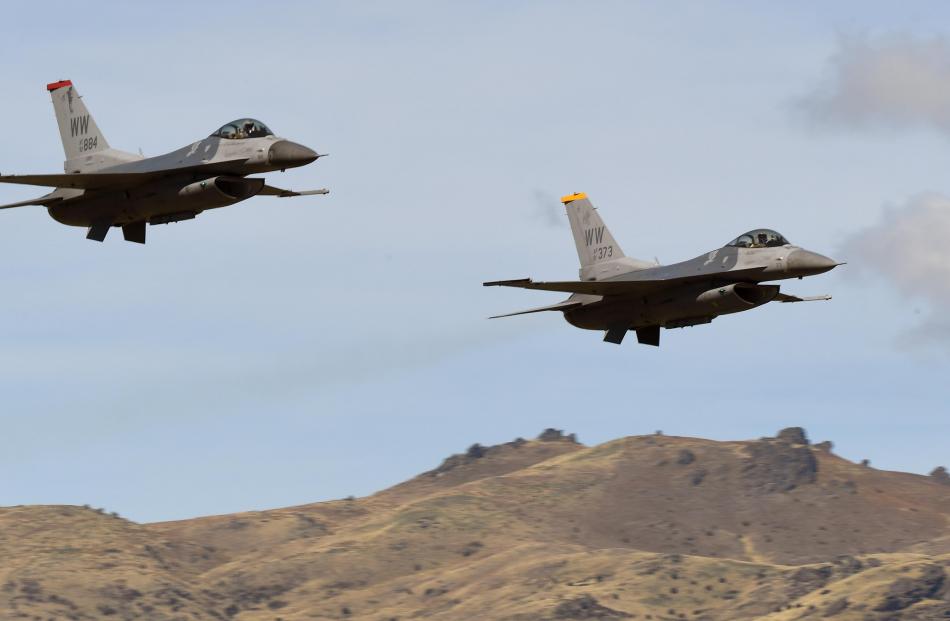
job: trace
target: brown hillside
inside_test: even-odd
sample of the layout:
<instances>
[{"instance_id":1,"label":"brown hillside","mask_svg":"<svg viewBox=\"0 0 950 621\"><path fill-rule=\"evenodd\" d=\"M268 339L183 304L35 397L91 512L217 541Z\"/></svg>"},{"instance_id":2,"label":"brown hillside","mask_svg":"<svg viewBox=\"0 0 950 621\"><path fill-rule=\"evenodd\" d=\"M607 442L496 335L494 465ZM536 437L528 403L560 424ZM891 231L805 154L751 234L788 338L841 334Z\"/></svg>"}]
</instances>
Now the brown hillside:
<instances>
[{"instance_id":1,"label":"brown hillside","mask_svg":"<svg viewBox=\"0 0 950 621\"><path fill-rule=\"evenodd\" d=\"M626 438L588 448L552 429L533 441L472 448L429 472L370 497L143 526L75 507L0 508L0 618L75 619L219 619L283 621L311 619L761 619L950 619L950 584L945 567L950 563L950 488L937 473L930 477L881 471L852 463L809 444L799 429L755 441L723 442L655 435Z\"/></svg>"}]
</instances>

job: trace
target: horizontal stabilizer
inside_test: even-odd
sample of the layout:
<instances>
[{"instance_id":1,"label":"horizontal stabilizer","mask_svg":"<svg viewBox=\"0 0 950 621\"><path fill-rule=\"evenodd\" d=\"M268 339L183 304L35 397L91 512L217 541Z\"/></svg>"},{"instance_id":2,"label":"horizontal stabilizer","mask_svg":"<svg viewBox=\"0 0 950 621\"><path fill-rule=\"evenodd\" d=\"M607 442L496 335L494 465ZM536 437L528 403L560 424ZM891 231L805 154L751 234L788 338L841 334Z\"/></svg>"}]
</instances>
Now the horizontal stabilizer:
<instances>
[{"instance_id":1,"label":"horizontal stabilizer","mask_svg":"<svg viewBox=\"0 0 950 621\"><path fill-rule=\"evenodd\" d=\"M529 309L505 314L489 317L492 319L539 312L550 311L565 311L580 307L584 303L570 300L566 300L557 304Z\"/></svg>"},{"instance_id":2,"label":"horizontal stabilizer","mask_svg":"<svg viewBox=\"0 0 950 621\"><path fill-rule=\"evenodd\" d=\"M825 301L833 299L831 295L805 296L796 296L787 294L779 293L773 300L785 303L817 301Z\"/></svg>"},{"instance_id":3,"label":"horizontal stabilizer","mask_svg":"<svg viewBox=\"0 0 950 621\"><path fill-rule=\"evenodd\" d=\"M265 195L281 197L288 197L308 195L319 195L328 194L329 190L325 188L316 190L296 191L283 189L268 185L264 185L262 190L257 195Z\"/></svg>"},{"instance_id":4,"label":"horizontal stabilizer","mask_svg":"<svg viewBox=\"0 0 950 621\"><path fill-rule=\"evenodd\" d=\"M532 283L531 278L524 278L520 279L512 279L508 280L492 281L484 282L482 286L502 286L519 287L523 284L528 284Z\"/></svg>"},{"instance_id":5,"label":"horizontal stabilizer","mask_svg":"<svg viewBox=\"0 0 950 621\"><path fill-rule=\"evenodd\" d=\"M45 196L30 200L7 204L5 205L0 205L0 209L4 209L35 205L40 206L48 206L54 203L61 201L63 197L59 196L45 195Z\"/></svg>"},{"instance_id":6,"label":"horizontal stabilizer","mask_svg":"<svg viewBox=\"0 0 950 621\"><path fill-rule=\"evenodd\" d=\"M116 187L125 187L184 172L193 172L210 173L219 172L224 173L234 166L245 163L247 158L243 158L224 162L218 162L141 172L111 172L50 174L28 175L8 175L0 176L0 183L8 183L62 188L97 189Z\"/></svg>"}]
</instances>

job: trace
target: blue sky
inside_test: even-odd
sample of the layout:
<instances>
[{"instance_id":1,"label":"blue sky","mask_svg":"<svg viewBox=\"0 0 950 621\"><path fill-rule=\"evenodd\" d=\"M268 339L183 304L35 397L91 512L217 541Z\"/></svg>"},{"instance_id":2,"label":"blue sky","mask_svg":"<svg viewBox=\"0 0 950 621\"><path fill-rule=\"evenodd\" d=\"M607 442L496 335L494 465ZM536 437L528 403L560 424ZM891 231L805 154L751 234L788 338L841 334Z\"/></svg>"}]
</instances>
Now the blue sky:
<instances>
[{"instance_id":1,"label":"blue sky","mask_svg":"<svg viewBox=\"0 0 950 621\"><path fill-rule=\"evenodd\" d=\"M332 155L310 166L266 177L284 188L330 187L330 196L284 200L262 197L182 223L150 228L148 246L129 245L113 233L103 245L85 240L83 230L55 224L39 207L0 212L0 277L5 294L0 313L1 504L90 503L145 522L369 494L436 465L449 453L560 427L591 443L652 431L726 439L759 437L792 425L805 426L814 440L832 439L841 455L883 468L925 472L948 461L948 332L939 320L949 309L946 244L920 245L945 233L950 155L940 110L947 14L944 3L915 2L913 10L888 3L618 2L437 2L163 3L99 3L21 3L3 27L5 147L0 158L3 173L61 171L62 151L45 83L71 78L113 147L155 155L183 146L236 117L259 117L279 134ZM662 348L608 345L552 314L488 321L488 315L557 301L557 294L482 288L481 281L512 277L571 279L577 260L558 196L587 191L627 254L672 263L714 249L749 228L774 227L796 243L850 263L830 274L784 285L789 293L835 295L831 303L769 306L692 329L664 331ZM40 196L42 188L0 187L0 203ZM891 241L888 214L908 225ZM894 74L921 78L893 90ZM908 97L874 103L892 91Z\"/></svg>"}]
</instances>

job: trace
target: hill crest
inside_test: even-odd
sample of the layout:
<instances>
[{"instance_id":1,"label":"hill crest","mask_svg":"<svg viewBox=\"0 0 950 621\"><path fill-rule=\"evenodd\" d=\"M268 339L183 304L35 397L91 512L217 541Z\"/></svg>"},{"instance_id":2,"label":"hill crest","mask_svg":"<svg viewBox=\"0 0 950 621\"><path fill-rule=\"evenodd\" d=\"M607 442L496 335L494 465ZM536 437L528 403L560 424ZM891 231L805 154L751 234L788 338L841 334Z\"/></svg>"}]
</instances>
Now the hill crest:
<instances>
[{"instance_id":1,"label":"hill crest","mask_svg":"<svg viewBox=\"0 0 950 621\"><path fill-rule=\"evenodd\" d=\"M547 430L538 438L485 447L477 444L419 476L370 496L262 511L141 525L79 507L0 508L0 608L3 618L249 619L510 619L796 619L813 614L842 619L944 618L932 615L950 614L945 567L950 563L950 487L940 477L881 471L834 456L829 443L811 445L801 428L790 428L769 439L724 442L662 435L632 436L588 447L558 430Z\"/></svg>"}]
</instances>

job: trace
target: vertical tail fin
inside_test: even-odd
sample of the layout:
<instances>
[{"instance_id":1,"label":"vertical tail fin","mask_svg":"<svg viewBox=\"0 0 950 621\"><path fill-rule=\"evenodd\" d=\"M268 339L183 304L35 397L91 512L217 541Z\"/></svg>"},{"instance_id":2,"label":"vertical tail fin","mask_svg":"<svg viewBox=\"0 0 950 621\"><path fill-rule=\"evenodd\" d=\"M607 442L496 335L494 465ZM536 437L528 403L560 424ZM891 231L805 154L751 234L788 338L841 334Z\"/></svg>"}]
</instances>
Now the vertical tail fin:
<instances>
[{"instance_id":1,"label":"vertical tail fin","mask_svg":"<svg viewBox=\"0 0 950 621\"><path fill-rule=\"evenodd\" d=\"M115 165L143 159L142 155L129 153L110 148L99 128L69 79L48 84L47 88L51 96L66 157L63 170L68 173L89 172Z\"/></svg>"},{"instance_id":2,"label":"vertical tail fin","mask_svg":"<svg viewBox=\"0 0 950 621\"><path fill-rule=\"evenodd\" d=\"M587 197L583 192L562 197L561 201L565 205L581 266L580 275L581 280L597 280L621 273L653 267L652 264L627 257Z\"/></svg>"},{"instance_id":3,"label":"vertical tail fin","mask_svg":"<svg viewBox=\"0 0 950 621\"><path fill-rule=\"evenodd\" d=\"M565 206L574 238L581 266L586 267L594 265L598 263L625 256L620 247L587 197L585 193L577 193L562 197L561 201Z\"/></svg>"},{"instance_id":4,"label":"vertical tail fin","mask_svg":"<svg viewBox=\"0 0 950 621\"><path fill-rule=\"evenodd\" d=\"M75 88L69 79L48 84L47 88L51 96L67 161L78 160L80 157L109 149L108 144Z\"/></svg>"}]
</instances>

